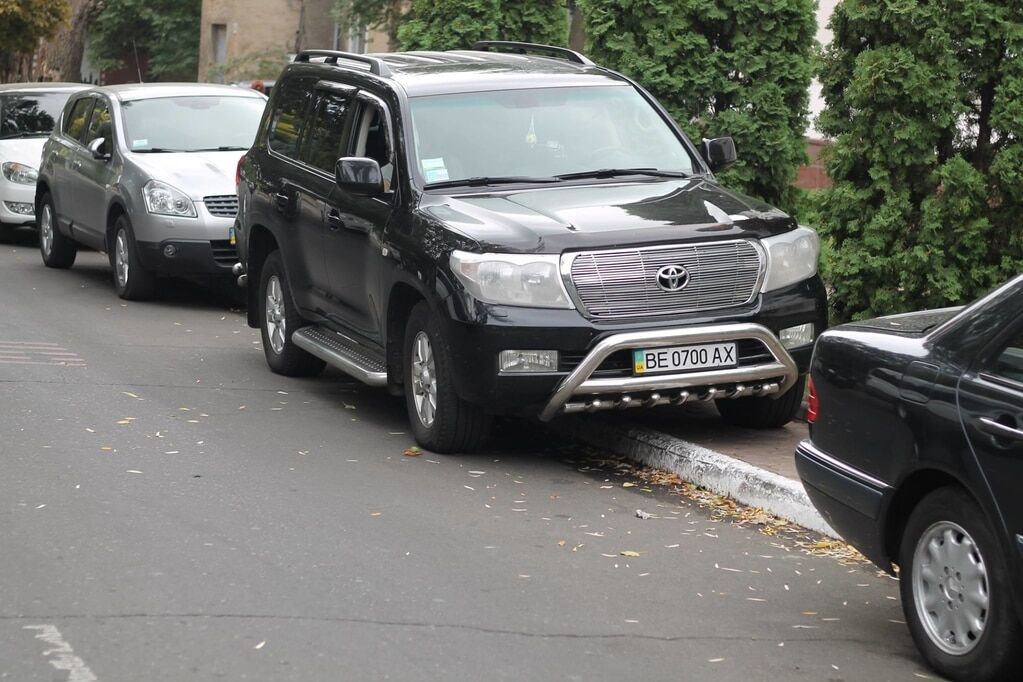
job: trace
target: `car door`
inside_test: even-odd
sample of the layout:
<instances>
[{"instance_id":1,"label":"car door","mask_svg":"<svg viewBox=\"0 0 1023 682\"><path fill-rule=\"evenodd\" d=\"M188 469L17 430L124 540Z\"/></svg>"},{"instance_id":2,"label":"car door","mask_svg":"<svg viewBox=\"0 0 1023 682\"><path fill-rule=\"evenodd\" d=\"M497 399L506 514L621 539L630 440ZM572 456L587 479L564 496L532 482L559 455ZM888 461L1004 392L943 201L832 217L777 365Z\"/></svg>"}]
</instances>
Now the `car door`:
<instances>
[{"instance_id":1,"label":"car door","mask_svg":"<svg viewBox=\"0 0 1023 682\"><path fill-rule=\"evenodd\" d=\"M74 196L76 187L79 180L78 170L79 150L87 130L95 98L88 95L71 100L61 121L61 134L54 137L58 144L54 147L51 172L51 191L58 222L64 233L70 235L69 225L78 219L77 205Z\"/></svg>"},{"instance_id":2,"label":"car door","mask_svg":"<svg viewBox=\"0 0 1023 682\"><path fill-rule=\"evenodd\" d=\"M83 145L76 150L78 179L75 186L75 198L78 227L85 233L76 232L77 238L95 248L102 249L105 245L105 234L108 199L116 173L117 161L114 124L110 102L104 95L96 96L88 127L82 141ZM105 140L102 148L105 158L95 158L87 146L97 139Z\"/></svg>"},{"instance_id":3,"label":"car door","mask_svg":"<svg viewBox=\"0 0 1023 682\"><path fill-rule=\"evenodd\" d=\"M325 251L328 261L332 266L328 268L331 296L338 302L340 313L349 327L373 341L382 342L382 328L375 311L379 309L375 297L379 289L376 279L380 270L373 265L381 259L378 247L383 241L382 235L394 212L396 194L391 188L396 186L392 121L387 103L371 93L361 91L357 94L352 133L344 155L374 158L379 162L384 173L386 192L379 196L361 196L335 187L329 199L326 216L329 226L325 240Z\"/></svg>"},{"instance_id":4,"label":"car door","mask_svg":"<svg viewBox=\"0 0 1023 682\"><path fill-rule=\"evenodd\" d=\"M1016 559L1023 569L1023 491L1023 309L1002 335L991 344L983 356L961 379L959 390L959 407L963 426L1008 532L1008 544L1017 546Z\"/></svg>"}]
</instances>

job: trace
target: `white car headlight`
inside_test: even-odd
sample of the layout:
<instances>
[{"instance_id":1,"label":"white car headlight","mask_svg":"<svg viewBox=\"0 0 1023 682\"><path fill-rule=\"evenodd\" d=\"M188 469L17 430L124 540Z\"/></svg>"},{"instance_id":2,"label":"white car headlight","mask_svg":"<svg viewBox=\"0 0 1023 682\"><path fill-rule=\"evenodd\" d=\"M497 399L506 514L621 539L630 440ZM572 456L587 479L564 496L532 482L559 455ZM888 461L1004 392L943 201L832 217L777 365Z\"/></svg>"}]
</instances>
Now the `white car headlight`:
<instances>
[{"instance_id":1,"label":"white car headlight","mask_svg":"<svg viewBox=\"0 0 1023 682\"><path fill-rule=\"evenodd\" d=\"M185 217L196 217L197 213L193 201L185 193L165 183L155 180L151 180L142 188L147 211L151 214Z\"/></svg>"},{"instance_id":2,"label":"white car headlight","mask_svg":"<svg viewBox=\"0 0 1023 682\"><path fill-rule=\"evenodd\" d=\"M486 303L530 307L570 309L574 307L570 300L560 275L559 256L542 254L476 254L454 250L450 257L450 265L453 272L469 293L478 300Z\"/></svg>"},{"instance_id":3,"label":"white car headlight","mask_svg":"<svg viewBox=\"0 0 1023 682\"><path fill-rule=\"evenodd\" d=\"M767 251L767 273L762 288L762 292L768 292L797 283L811 277L817 273L820 245L819 237L813 229L804 226L800 226L793 230L776 236L761 239L761 243Z\"/></svg>"},{"instance_id":4,"label":"white car headlight","mask_svg":"<svg viewBox=\"0 0 1023 682\"><path fill-rule=\"evenodd\" d=\"M15 162L5 162L0 166L3 176L9 181L20 184L31 185L35 185L38 178L37 169L27 165Z\"/></svg>"}]
</instances>

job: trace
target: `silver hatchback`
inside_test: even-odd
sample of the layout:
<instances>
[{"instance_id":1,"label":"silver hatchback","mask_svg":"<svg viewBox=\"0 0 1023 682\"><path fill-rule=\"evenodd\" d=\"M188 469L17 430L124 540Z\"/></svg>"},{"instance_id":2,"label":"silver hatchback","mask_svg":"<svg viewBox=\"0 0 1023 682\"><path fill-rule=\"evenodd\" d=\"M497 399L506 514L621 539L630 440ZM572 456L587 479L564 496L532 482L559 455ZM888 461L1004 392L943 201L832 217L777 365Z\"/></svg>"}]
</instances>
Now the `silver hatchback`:
<instances>
[{"instance_id":1,"label":"silver hatchback","mask_svg":"<svg viewBox=\"0 0 1023 682\"><path fill-rule=\"evenodd\" d=\"M73 264L80 244L109 254L117 293L124 299L141 300L152 295L157 276L229 275L236 259L233 229L237 209L236 178L237 164L254 139L264 108L266 96L248 89L209 84L140 84L96 88L78 93L69 100L54 131L44 145L35 196L42 260L47 267L66 268Z\"/></svg>"}]
</instances>

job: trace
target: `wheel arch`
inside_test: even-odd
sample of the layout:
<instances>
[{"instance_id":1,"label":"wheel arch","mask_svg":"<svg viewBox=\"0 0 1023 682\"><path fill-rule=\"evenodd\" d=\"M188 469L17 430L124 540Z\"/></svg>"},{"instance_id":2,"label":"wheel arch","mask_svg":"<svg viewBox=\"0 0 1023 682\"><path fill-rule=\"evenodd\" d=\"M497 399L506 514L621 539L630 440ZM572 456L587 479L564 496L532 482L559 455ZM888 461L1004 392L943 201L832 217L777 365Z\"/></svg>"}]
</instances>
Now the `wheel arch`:
<instances>
[{"instance_id":1,"label":"wheel arch","mask_svg":"<svg viewBox=\"0 0 1023 682\"><path fill-rule=\"evenodd\" d=\"M421 301L426 301L427 297L417 288L405 282L398 281L392 287L387 300L385 348L388 373L388 383L392 392L399 394L403 392L404 386L402 377L403 361L402 349L405 331L405 325L413 308Z\"/></svg>"},{"instance_id":2,"label":"wheel arch","mask_svg":"<svg viewBox=\"0 0 1023 682\"><path fill-rule=\"evenodd\" d=\"M914 471L901 482L889 505L885 516L884 537L884 546L886 554L894 560L898 559L900 543L911 513L924 497L936 490L945 487L956 487L980 504L976 497L967 485L949 472L934 468L928 468Z\"/></svg>"},{"instance_id":3,"label":"wheel arch","mask_svg":"<svg viewBox=\"0 0 1023 682\"><path fill-rule=\"evenodd\" d=\"M278 241L270 229L260 224L255 224L249 229L246 244L246 268L248 285L246 289L247 303L247 322L250 327L259 328L259 284L261 277L263 264L270 253L280 248Z\"/></svg>"},{"instance_id":4,"label":"wheel arch","mask_svg":"<svg viewBox=\"0 0 1023 682\"><path fill-rule=\"evenodd\" d=\"M119 217L128 215L127 209L120 200L115 200L108 206L105 227L105 236L104 240L108 252L110 252L112 247L114 235L114 228Z\"/></svg>"}]
</instances>

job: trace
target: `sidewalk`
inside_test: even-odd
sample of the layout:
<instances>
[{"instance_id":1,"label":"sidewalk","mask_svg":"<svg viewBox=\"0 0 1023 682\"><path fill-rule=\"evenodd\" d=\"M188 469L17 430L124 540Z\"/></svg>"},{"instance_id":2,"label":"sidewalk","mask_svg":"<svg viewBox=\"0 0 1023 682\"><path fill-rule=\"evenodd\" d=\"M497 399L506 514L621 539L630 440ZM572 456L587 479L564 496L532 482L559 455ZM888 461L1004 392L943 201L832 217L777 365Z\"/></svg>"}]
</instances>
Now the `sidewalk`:
<instances>
[{"instance_id":1,"label":"sidewalk","mask_svg":"<svg viewBox=\"0 0 1023 682\"><path fill-rule=\"evenodd\" d=\"M551 427L590 445L623 455L648 466L672 471L684 479L719 494L726 495L745 505L759 508L818 532L837 537L810 502L798 478L794 462L795 445L807 436L807 424L796 420L782 429L766 430L746 429L725 424L712 404L697 403L680 408L660 408L648 411L613 412L556 420Z\"/></svg>"}]
</instances>

